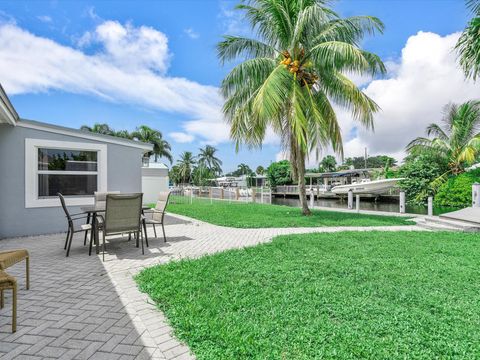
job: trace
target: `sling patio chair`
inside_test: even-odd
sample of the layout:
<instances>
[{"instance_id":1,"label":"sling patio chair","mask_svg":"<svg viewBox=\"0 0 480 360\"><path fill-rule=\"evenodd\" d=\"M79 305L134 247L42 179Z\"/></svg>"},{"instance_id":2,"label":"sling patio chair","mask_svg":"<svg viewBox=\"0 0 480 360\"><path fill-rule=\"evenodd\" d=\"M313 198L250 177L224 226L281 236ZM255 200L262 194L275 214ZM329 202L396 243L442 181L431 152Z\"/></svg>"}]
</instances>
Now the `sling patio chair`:
<instances>
[{"instance_id":1,"label":"sling patio chair","mask_svg":"<svg viewBox=\"0 0 480 360\"><path fill-rule=\"evenodd\" d=\"M145 234L146 243L148 244L147 230L146 226L150 224L153 225L153 228L155 236L157 239L156 225L161 225L163 233L164 241L165 242L167 241L165 233L164 224L164 220L165 212L170 196L170 192L161 192L158 196L155 208L148 210L144 211L143 225ZM152 215L148 218L147 215Z\"/></svg>"},{"instance_id":2,"label":"sling patio chair","mask_svg":"<svg viewBox=\"0 0 480 360\"><path fill-rule=\"evenodd\" d=\"M136 238L136 246L139 246L138 242L141 236L142 254L144 254L143 236L141 230L142 203L143 193L136 193L132 194L108 194L106 197L106 205L104 215L98 214L96 227L97 231L102 231L103 247L102 259L104 260L105 250L105 240L106 236L127 233L134 233Z\"/></svg>"},{"instance_id":3,"label":"sling patio chair","mask_svg":"<svg viewBox=\"0 0 480 360\"><path fill-rule=\"evenodd\" d=\"M87 214L84 213L70 214L66 205L64 197L61 193L56 194L59 196L61 204L68 222L68 229L64 247L67 251L66 255L68 258L70 250L73 236L74 233L85 232L85 240L86 238L87 232L92 230L92 225L87 223L78 225L74 223L79 220L87 218ZM84 239L84 245L87 243Z\"/></svg>"},{"instance_id":4,"label":"sling patio chair","mask_svg":"<svg viewBox=\"0 0 480 360\"><path fill-rule=\"evenodd\" d=\"M94 202L95 206L101 207L105 208L106 204L106 196L109 194L120 194L120 191L115 191L99 192L95 191L94 194ZM91 219L91 215L89 212L87 215L87 219L86 224L90 224ZM86 233L85 231L84 241L84 245L86 245L88 230Z\"/></svg>"},{"instance_id":5,"label":"sling patio chair","mask_svg":"<svg viewBox=\"0 0 480 360\"><path fill-rule=\"evenodd\" d=\"M14 277L9 275L5 272L0 270L0 309L3 309L4 305L4 290L12 290L12 333L16 332L17 312L17 282Z\"/></svg>"}]
</instances>

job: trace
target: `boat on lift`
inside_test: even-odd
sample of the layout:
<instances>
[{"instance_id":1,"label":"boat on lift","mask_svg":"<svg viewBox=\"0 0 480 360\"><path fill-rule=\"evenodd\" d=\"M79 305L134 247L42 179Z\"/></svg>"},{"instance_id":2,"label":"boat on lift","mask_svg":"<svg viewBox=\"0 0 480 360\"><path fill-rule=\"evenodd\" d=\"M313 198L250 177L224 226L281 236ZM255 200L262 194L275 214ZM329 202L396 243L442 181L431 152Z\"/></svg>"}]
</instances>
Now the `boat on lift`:
<instances>
[{"instance_id":1,"label":"boat on lift","mask_svg":"<svg viewBox=\"0 0 480 360\"><path fill-rule=\"evenodd\" d=\"M363 179L359 182L353 182L350 184L334 186L330 191L336 195L347 195L351 189L354 195L378 195L389 194L391 190L398 186L398 182L405 178L393 178L391 179L385 179L377 180Z\"/></svg>"}]
</instances>

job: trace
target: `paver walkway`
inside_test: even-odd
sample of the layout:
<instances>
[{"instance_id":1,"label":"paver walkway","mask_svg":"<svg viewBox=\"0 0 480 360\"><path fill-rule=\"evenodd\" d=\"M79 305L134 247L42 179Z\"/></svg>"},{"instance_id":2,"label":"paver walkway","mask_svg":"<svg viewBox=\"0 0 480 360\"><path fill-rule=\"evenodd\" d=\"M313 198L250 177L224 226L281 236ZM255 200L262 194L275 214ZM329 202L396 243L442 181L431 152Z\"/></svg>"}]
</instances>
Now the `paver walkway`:
<instances>
[{"instance_id":1,"label":"paver walkway","mask_svg":"<svg viewBox=\"0 0 480 360\"><path fill-rule=\"evenodd\" d=\"M109 241L105 262L98 256L89 256L80 234L74 238L70 257L66 259L63 247L65 234L59 234L0 240L0 250L16 248L27 248L31 254L31 291L24 290L24 264L17 264L8 271L19 280L18 327L16 334L10 334L11 294L6 292L6 307L0 311L0 359L33 359L50 358L75 359L193 359L188 348L173 337L163 315L151 302L146 295L139 292L132 278L142 268L185 257L196 257L233 248L239 248L269 241L276 235L293 233L328 232L347 230L369 231L374 229L395 231L404 230L420 230L414 226L362 228L295 228L273 229L236 229L217 226L175 215L168 217L166 229L168 242L164 243L162 239L154 239L151 228L150 246L144 254L125 238L114 238Z\"/></svg>"}]
</instances>

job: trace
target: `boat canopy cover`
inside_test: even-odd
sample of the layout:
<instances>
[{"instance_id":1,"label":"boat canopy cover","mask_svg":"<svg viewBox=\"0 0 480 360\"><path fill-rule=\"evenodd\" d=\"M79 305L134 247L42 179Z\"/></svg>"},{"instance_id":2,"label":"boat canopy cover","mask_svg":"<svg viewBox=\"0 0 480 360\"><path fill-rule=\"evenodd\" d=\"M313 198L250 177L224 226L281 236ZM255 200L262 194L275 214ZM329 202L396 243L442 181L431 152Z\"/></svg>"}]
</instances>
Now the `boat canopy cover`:
<instances>
[{"instance_id":1,"label":"boat canopy cover","mask_svg":"<svg viewBox=\"0 0 480 360\"><path fill-rule=\"evenodd\" d=\"M368 175L368 169L354 169L352 170L345 170L336 172L316 173L307 173L306 172L305 177L310 178L328 178L347 177L351 177L355 176Z\"/></svg>"}]
</instances>

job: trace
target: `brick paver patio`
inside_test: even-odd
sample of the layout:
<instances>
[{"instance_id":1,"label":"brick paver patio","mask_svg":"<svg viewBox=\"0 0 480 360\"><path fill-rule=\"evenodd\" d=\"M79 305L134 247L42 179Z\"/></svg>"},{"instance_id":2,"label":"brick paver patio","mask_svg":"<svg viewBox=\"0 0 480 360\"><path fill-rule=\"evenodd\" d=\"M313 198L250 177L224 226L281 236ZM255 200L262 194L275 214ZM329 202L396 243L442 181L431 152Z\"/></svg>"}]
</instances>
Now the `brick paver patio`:
<instances>
[{"instance_id":1,"label":"brick paver patio","mask_svg":"<svg viewBox=\"0 0 480 360\"><path fill-rule=\"evenodd\" d=\"M66 259L63 247L65 234L58 234L0 240L0 249L27 248L31 255L31 291L24 290L24 267L21 263L9 269L10 274L16 276L19 282L18 307L18 328L16 333L11 334L11 294L6 292L6 307L0 311L0 359L33 359L50 358L73 359L193 359L188 348L172 336L172 331L163 315L152 303L145 294L139 292L132 278L142 268L184 257L196 257L233 248L239 248L269 241L276 235L292 233L327 232L346 230L419 230L414 226L366 228L299 228L277 229L236 229L217 226L178 216L167 218L166 230L168 242L164 244L163 239L154 239L150 228L150 246L144 254L125 238L112 238L108 244L106 260L103 264L99 256L89 256L80 234L74 238L70 257Z\"/></svg>"}]
</instances>

